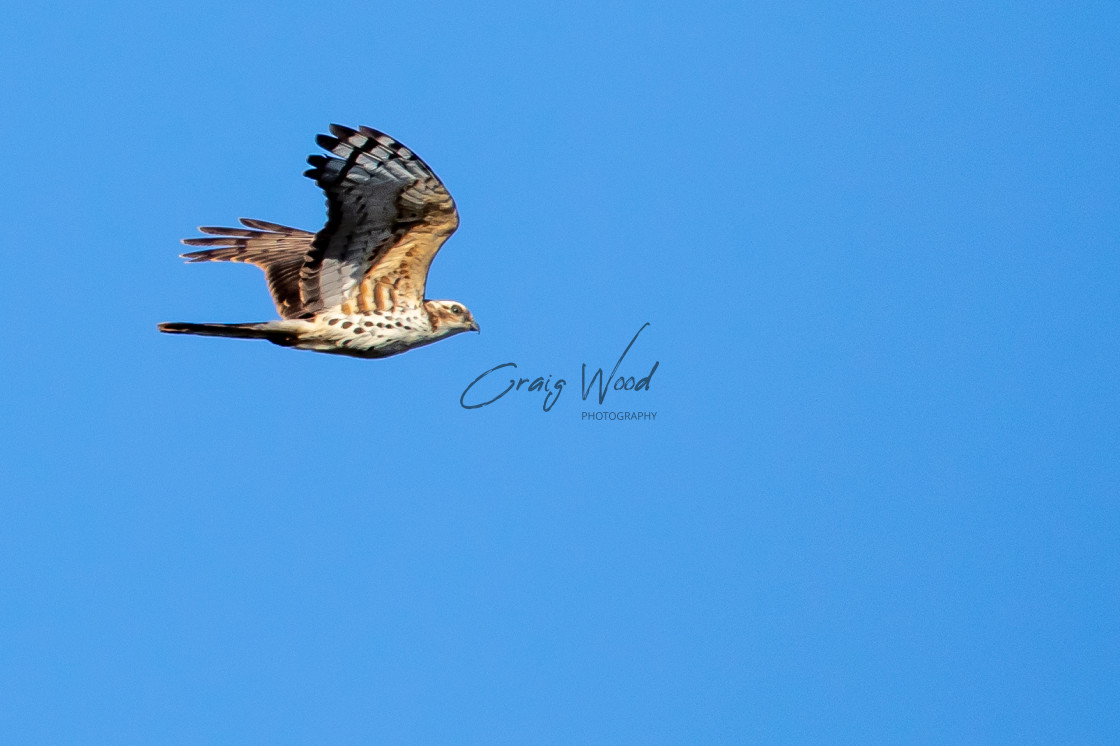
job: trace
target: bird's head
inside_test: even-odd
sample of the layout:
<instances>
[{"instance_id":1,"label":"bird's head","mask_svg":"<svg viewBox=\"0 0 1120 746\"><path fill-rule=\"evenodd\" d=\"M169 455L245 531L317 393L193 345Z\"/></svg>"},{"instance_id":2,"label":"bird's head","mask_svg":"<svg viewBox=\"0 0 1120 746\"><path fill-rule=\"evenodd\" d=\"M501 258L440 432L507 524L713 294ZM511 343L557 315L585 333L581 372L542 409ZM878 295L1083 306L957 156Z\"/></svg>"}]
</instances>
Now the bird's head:
<instances>
[{"instance_id":1,"label":"bird's head","mask_svg":"<svg viewBox=\"0 0 1120 746\"><path fill-rule=\"evenodd\" d=\"M424 304L435 330L443 332L445 336L467 331L479 331L479 327L470 311L463 305L457 301L431 300L426 300Z\"/></svg>"}]
</instances>

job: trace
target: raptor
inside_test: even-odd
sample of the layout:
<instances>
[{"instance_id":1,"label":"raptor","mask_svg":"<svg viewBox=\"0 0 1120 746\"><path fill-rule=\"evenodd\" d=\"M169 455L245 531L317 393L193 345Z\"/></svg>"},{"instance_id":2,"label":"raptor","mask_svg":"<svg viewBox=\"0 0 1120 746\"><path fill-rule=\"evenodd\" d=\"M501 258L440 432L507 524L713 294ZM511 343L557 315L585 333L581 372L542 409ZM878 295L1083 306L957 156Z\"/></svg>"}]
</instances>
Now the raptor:
<instances>
[{"instance_id":1,"label":"raptor","mask_svg":"<svg viewBox=\"0 0 1120 746\"><path fill-rule=\"evenodd\" d=\"M327 194L327 224L317 234L261 220L240 218L241 228L199 227L206 236L183 239L185 245L206 248L181 255L190 262L225 261L251 263L264 271L280 320L251 323L162 323L157 327L164 333L261 339L286 347L365 358L382 358L479 328L471 312L458 301L424 299L426 279L433 258L459 224L456 205L442 182L417 155L393 138L372 128L330 125L330 135L319 135L316 142L333 156L312 155L306 172Z\"/></svg>"}]
</instances>

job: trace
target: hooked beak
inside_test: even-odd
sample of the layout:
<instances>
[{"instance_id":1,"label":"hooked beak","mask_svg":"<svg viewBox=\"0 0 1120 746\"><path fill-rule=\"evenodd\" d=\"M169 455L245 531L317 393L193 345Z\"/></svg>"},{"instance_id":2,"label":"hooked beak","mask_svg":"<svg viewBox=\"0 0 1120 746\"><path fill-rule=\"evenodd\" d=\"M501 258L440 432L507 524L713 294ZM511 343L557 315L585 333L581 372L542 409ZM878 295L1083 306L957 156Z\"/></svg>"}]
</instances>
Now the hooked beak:
<instances>
[{"instance_id":1,"label":"hooked beak","mask_svg":"<svg viewBox=\"0 0 1120 746\"><path fill-rule=\"evenodd\" d=\"M480 332L480 328L477 322L472 319L471 325L470 328L471 330L476 332Z\"/></svg>"}]
</instances>

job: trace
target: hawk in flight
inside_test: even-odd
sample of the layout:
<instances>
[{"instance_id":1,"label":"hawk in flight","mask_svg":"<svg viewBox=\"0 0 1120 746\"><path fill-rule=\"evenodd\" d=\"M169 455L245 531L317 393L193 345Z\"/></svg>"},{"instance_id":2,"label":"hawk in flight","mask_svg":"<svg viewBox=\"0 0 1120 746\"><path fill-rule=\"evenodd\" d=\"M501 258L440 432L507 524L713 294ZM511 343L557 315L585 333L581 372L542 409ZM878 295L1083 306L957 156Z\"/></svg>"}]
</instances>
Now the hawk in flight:
<instances>
[{"instance_id":1,"label":"hawk in flight","mask_svg":"<svg viewBox=\"0 0 1120 746\"><path fill-rule=\"evenodd\" d=\"M264 221L241 218L242 228L200 227L200 231L211 236L184 239L183 244L207 248L182 255L190 262L227 261L251 263L263 269L281 320L238 324L198 323L161 323L158 330L168 333L264 339L282 346L366 358L386 357L466 331L480 330L471 313L461 302L424 299L425 282L433 257L459 224L454 201L437 176L416 154L388 135L364 126L357 130L331 124L331 135L319 135L316 143L337 157L311 155L305 175L315 180L327 196L328 222L317 234Z\"/></svg>"}]
</instances>

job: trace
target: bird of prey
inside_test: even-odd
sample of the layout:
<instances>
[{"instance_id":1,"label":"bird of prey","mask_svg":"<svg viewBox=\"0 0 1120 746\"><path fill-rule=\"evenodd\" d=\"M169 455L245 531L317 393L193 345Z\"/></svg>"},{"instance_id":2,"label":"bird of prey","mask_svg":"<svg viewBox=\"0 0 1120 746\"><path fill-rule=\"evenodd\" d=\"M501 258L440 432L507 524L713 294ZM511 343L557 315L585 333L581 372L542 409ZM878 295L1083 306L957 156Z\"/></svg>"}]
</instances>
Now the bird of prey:
<instances>
[{"instance_id":1,"label":"bird of prey","mask_svg":"<svg viewBox=\"0 0 1120 746\"><path fill-rule=\"evenodd\" d=\"M372 128L330 125L331 135L318 135L317 143L336 157L312 155L306 172L326 193L328 218L318 234L259 220L239 219L244 228L199 227L208 237L186 238L183 244L206 248L181 255L190 262L227 261L251 263L263 270L281 320L252 323L160 323L158 329L166 333L263 339L287 347L365 358L388 357L462 332L480 330L471 313L461 302L425 299L425 282L433 257L459 224L455 203L441 181L417 155L393 138Z\"/></svg>"}]
</instances>

